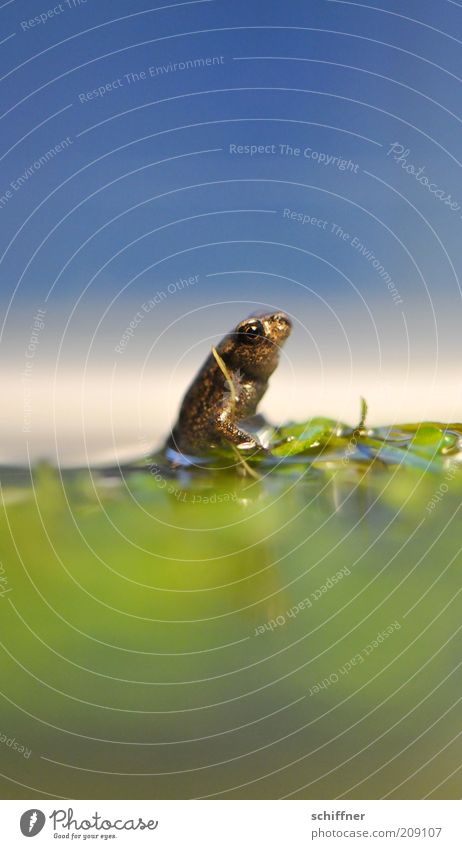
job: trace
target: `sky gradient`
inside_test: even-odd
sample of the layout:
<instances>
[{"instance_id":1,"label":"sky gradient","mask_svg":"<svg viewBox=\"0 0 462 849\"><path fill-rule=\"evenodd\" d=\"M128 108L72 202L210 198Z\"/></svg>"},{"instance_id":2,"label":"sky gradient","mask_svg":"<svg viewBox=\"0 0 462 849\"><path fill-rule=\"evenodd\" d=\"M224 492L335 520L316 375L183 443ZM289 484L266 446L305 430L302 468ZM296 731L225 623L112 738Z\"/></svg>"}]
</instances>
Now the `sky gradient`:
<instances>
[{"instance_id":1,"label":"sky gradient","mask_svg":"<svg viewBox=\"0 0 462 849\"><path fill-rule=\"evenodd\" d=\"M48 456L66 462L134 454L138 444L159 440L168 429L184 389L212 345L248 312L269 306L289 312L295 328L263 408L276 422L322 414L354 421L361 393L368 398L372 423L421 418L462 419L460 370L462 183L460 176L460 70L462 8L449 0L373 4L318 0L289 3L212 0L173 4L65 0L57 5L16 0L0 7L1 147L0 154L1 378L8 397L1 461Z\"/></svg>"}]
</instances>

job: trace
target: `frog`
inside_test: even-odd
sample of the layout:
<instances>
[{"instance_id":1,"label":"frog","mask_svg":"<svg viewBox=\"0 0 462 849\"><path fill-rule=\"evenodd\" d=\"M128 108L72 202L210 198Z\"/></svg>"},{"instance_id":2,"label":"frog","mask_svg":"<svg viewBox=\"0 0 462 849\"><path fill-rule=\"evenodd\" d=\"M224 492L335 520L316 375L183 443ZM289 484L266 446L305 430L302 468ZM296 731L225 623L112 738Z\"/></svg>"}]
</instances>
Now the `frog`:
<instances>
[{"instance_id":1,"label":"frog","mask_svg":"<svg viewBox=\"0 0 462 849\"><path fill-rule=\"evenodd\" d=\"M283 311L254 313L238 323L209 354L183 398L176 423L167 442L167 447L186 455L205 456L211 449L231 445L242 451L268 451L257 436L245 428L245 421L256 416L258 406L268 387L269 379L277 367L282 346L291 333L293 323Z\"/></svg>"}]
</instances>

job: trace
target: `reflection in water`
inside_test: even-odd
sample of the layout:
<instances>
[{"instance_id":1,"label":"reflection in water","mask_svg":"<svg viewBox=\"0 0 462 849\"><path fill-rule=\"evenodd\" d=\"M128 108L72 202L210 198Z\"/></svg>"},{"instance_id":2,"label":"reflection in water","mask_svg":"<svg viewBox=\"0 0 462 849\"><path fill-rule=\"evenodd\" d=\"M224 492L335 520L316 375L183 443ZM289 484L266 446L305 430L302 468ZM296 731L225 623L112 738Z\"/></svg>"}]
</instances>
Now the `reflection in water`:
<instances>
[{"instance_id":1,"label":"reflection in water","mask_svg":"<svg viewBox=\"0 0 462 849\"><path fill-rule=\"evenodd\" d=\"M334 798L423 797L459 797L457 775L449 776L460 761L458 695L460 691L460 565L458 522L460 480L454 474L439 502L433 499L444 478L414 470L353 466L340 470L291 468L290 473L256 481L237 475L172 479L164 485L142 470L119 475L56 472L44 465L36 469L32 484L19 476L2 481L1 559L10 592L1 595L3 729L33 751L27 763L10 749L4 750L4 774L19 783L3 782L3 794L28 797L30 793L79 798L271 797Z\"/></svg>"}]
</instances>

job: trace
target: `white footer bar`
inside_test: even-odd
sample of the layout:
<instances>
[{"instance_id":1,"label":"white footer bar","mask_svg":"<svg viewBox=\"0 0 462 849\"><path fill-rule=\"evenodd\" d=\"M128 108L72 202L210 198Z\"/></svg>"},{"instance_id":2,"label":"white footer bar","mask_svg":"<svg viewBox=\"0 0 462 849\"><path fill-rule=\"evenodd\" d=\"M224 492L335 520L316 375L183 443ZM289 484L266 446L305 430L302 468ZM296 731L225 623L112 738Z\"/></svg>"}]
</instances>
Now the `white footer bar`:
<instances>
[{"instance_id":1,"label":"white footer bar","mask_svg":"<svg viewBox=\"0 0 462 849\"><path fill-rule=\"evenodd\" d=\"M118 849L152 847L171 849L186 847L233 849L307 847L379 847L383 846L416 847L434 847L438 849L458 849L462 846L461 805L460 801L322 801L182 800L138 800L18 801L0 801L1 845L10 848L32 845L38 849L51 846L88 845L97 846L112 845Z\"/></svg>"}]
</instances>

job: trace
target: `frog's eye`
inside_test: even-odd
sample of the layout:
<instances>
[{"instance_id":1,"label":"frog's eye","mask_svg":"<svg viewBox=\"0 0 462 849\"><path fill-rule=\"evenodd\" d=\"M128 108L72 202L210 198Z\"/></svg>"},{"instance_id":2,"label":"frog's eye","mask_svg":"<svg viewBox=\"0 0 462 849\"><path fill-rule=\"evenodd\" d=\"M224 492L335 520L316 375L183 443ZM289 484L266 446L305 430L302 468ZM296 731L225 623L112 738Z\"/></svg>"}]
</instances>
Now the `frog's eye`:
<instances>
[{"instance_id":1,"label":"frog's eye","mask_svg":"<svg viewBox=\"0 0 462 849\"><path fill-rule=\"evenodd\" d=\"M239 334L243 334L244 340L264 335L264 329L262 323L258 320L254 320L256 321L251 321L240 326L238 330Z\"/></svg>"}]
</instances>

